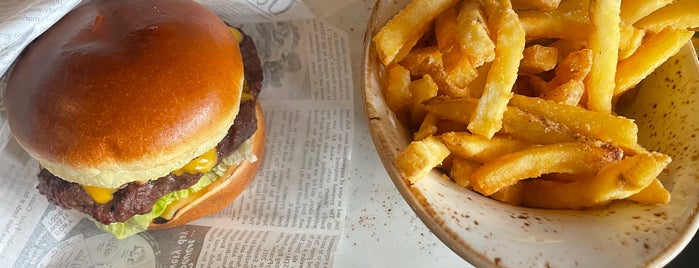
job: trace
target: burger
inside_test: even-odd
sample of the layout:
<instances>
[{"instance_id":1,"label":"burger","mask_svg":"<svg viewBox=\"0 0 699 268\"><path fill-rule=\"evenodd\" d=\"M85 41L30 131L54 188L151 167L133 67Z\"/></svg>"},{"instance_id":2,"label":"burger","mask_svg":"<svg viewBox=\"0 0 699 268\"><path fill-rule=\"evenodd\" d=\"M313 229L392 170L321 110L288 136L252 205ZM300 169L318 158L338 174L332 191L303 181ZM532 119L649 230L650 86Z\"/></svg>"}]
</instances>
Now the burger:
<instances>
[{"instance_id":1,"label":"burger","mask_svg":"<svg viewBox=\"0 0 699 268\"><path fill-rule=\"evenodd\" d=\"M72 10L28 46L17 60L8 78L4 99L9 125L15 140L41 164L37 188L52 204L87 214L103 229L121 239L145 230L175 227L216 212L230 204L247 186L259 167L264 148L264 118L257 98L262 84L262 70L255 46L250 37L229 26L207 8L189 0L95 0Z\"/></svg>"}]
</instances>

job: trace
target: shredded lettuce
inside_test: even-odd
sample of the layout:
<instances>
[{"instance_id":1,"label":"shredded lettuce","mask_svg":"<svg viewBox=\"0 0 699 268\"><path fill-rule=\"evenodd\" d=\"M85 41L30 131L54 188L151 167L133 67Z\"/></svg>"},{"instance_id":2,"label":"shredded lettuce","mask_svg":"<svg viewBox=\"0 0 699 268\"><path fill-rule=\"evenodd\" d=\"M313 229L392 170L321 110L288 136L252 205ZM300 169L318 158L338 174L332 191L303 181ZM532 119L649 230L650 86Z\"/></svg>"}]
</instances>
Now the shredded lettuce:
<instances>
[{"instance_id":1,"label":"shredded lettuce","mask_svg":"<svg viewBox=\"0 0 699 268\"><path fill-rule=\"evenodd\" d=\"M93 220L98 228L112 234L118 239L123 239L146 230L153 219L161 216L166 210L167 206L179 199L186 198L192 194L204 188L222 176L229 167L237 165L245 159L254 162L258 160L252 151L252 142L250 138L242 144L239 149L229 156L225 158L215 167L209 172L205 173L197 183L188 188L169 193L159 198L155 203L152 210L148 214L136 215L123 222L116 222L109 224L103 224Z\"/></svg>"}]
</instances>

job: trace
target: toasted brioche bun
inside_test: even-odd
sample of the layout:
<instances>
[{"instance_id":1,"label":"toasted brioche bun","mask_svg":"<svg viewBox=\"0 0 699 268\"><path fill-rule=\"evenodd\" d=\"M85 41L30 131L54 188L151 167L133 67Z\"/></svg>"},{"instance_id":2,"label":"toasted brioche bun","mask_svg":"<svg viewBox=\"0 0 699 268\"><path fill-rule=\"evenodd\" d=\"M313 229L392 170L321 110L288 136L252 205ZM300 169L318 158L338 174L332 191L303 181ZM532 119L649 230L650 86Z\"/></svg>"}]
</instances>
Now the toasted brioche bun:
<instances>
[{"instance_id":1,"label":"toasted brioche bun","mask_svg":"<svg viewBox=\"0 0 699 268\"><path fill-rule=\"evenodd\" d=\"M243 84L243 65L237 41L226 24L208 9L191 0L127 0L123 1L97 0L74 9L27 47L17 62L9 78L5 98L5 103L9 124L15 138L23 148L53 174L68 181L106 188L116 188L131 181L144 181L164 176L215 146L226 135L238 112Z\"/></svg>"},{"instance_id":2,"label":"toasted brioche bun","mask_svg":"<svg viewBox=\"0 0 699 268\"><path fill-rule=\"evenodd\" d=\"M215 213L223 209L235 200L248 186L261 164L265 146L265 127L263 113L259 101L256 106L257 129L251 138L252 140L252 152L257 156L258 160L254 162L244 160L237 166L232 167L227 170L224 175L200 191L202 194L198 196L193 200L185 200L189 203L183 205L176 213L174 217L165 223L159 224L153 222L149 225L148 229L152 230L165 229L183 225L195 220Z\"/></svg>"}]
</instances>

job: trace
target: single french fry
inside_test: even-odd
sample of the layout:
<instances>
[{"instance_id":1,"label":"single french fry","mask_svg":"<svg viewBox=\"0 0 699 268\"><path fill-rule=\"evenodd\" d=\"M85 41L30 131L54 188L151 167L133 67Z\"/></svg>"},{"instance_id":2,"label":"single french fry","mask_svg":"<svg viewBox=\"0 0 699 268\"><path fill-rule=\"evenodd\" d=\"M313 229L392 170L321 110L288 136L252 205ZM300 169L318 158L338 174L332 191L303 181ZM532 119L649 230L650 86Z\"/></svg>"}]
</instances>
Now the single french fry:
<instances>
[{"instance_id":1,"label":"single french fry","mask_svg":"<svg viewBox=\"0 0 699 268\"><path fill-rule=\"evenodd\" d=\"M450 178L456 182L459 186L466 187L470 187L470 177L473 171L481 165L481 164L474 161L469 160L457 157L452 160L452 164L449 173Z\"/></svg>"},{"instance_id":2,"label":"single french fry","mask_svg":"<svg viewBox=\"0 0 699 268\"><path fill-rule=\"evenodd\" d=\"M401 51L409 51L412 46L427 32L432 21L443 11L457 3L459 0L413 0L405 8L400 11L383 27L379 31L373 38L378 55L384 65L388 65L393 62Z\"/></svg>"},{"instance_id":3,"label":"single french fry","mask_svg":"<svg viewBox=\"0 0 699 268\"><path fill-rule=\"evenodd\" d=\"M446 80L449 85L459 88L466 88L469 83L476 77L477 71L471 63L456 34L459 31L457 23L457 10L454 8L448 8L436 19L435 26L435 33L439 49L442 54L443 65L446 75Z\"/></svg>"},{"instance_id":4,"label":"single french fry","mask_svg":"<svg viewBox=\"0 0 699 268\"><path fill-rule=\"evenodd\" d=\"M587 92L587 108L593 111L598 111L607 113L611 113L612 109L612 100L614 95L616 66L618 57L620 34L620 0L590 0L590 5L589 9L592 28L588 41L588 46L593 52L593 63L589 74L585 81Z\"/></svg>"},{"instance_id":5,"label":"single french fry","mask_svg":"<svg viewBox=\"0 0 699 268\"><path fill-rule=\"evenodd\" d=\"M612 115L607 113L591 111L578 106L573 106L561 104L547 100L519 95L515 95L510 102L511 105L536 115L545 117L553 121L565 126L571 130L587 136L617 145L625 149L634 150L638 147L637 140L638 127L633 120L624 117Z\"/></svg>"},{"instance_id":6,"label":"single french fry","mask_svg":"<svg viewBox=\"0 0 699 268\"><path fill-rule=\"evenodd\" d=\"M633 24L642 18L663 7L673 2L673 0L623 0L621 3L620 12L620 16L622 20L629 24Z\"/></svg>"},{"instance_id":7,"label":"single french fry","mask_svg":"<svg viewBox=\"0 0 699 268\"><path fill-rule=\"evenodd\" d=\"M617 73L614 92L614 97L617 98L624 93L636 85L670 57L678 52L682 46L686 44L691 38L694 33L691 31L683 29L666 28L657 34L651 34L646 36L643 42L636 52L624 60L618 63L617 68Z\"/></svg>"},{"instance_id":8,"label":"single french fry","mask_svg":"<svg viewBox=\"0 0 699 268\"><path fill-rule=\"evenodd\" d=\"M558 52L556 48L539 45L538 44L526 47L523 52L523 57L520 63L518 72L520 75L525 74L536 74L554 69L557 63Z\"/></svg>"},{"instance_id":9,"label":"single french fry","mask_svg":"<svg viewBox=\"0 0 699 268\"><path fill-rule=\"evenodd\" d=\"M568 182L535 180L523 182L524 188L523 204L532 207L562 209L577 209L602 205L614 200L626 198L640 192L652 183L657 175L666 167L670 160L665 154L652 153L650 154L639 154L610 164L601 169L596 176L582 181Z\"/></svg>"},{"instance_id":10,"label":"single french fry","mask_svg":"<svg viewBox=\"0 0 699 268\"><path fill-rule=\"evenodd\" d=\"M618 148L590 143L560 143L532 147L502 156L489 161L474 171L471 176L471 185L473 189L487 196L527 178L535 178L544 174L555 173L570 173L574 174L596 172L609 163L620 160L622 153Z\"/></svg>"},{"instance_id":11,"label":"single french fry","mask_svg":"<svg viewBox=\"0 0 699 268\"><path fill-rule=\"evenodd\" d=\"M384 94L386 102L389 108L394 111L398 111L411 102L412 96L410 90L410 74L408 70L399 65L393 65L388 69L386 90L385 90Z\"/></svg>"},{"instance_id":12,"label":"single french fry","mask_svg":"<svg viewBox=\"0 0 699 268\"><path fill-rule=\"evenodd\" d=\"M430 171L441 163L449 155L449 151L439 138L431 136L419 141L413 141L400 152L395 159L395 163L402 178L406 179L411 183L415 183L426 175Z\"/></svg>"},{"instance_id":13,"label":"single french fry","mask_svg":"<svg viewBox=\"0 0 699 268\"><path fill-rule=\"evenodd\" d=\"M506 154L515 152L533 145L527 142L507 137L494 136L493 138L488 139L465 132L448 132L441 135L441 136L445 145L449 148L452 153L459 157L481 163L485 163L493 159Z\"/></svg>"},{"instance_id":14,"label":"single french fry","mask_svg":"<svg viewBox=\"0 0 699 268\"><path fill-rule=\"evenodd\" d=\"M464 1L457 17L457 38L465 53L464 54L475 69L487 62L491 62L495 56L495 45L488 32L488 27L481 11L481 7L478 1Z\"/></svg>"},{"instance_id":15,"label":"single french fry","mask_svg":"<svg viewBox=\"0 0 699 268\"><path fill-rule=\"evenodd\" d=\"M660 204L664 204L669 202L671 198L670 192L663 186L662 182L656 178L644 189L637 193L627 197L626 199L632 201L642 204L649 205Z\"/></svg>"},{"instance_id":16,"label":"single french fry","mask_svg":"<svg viewBox=\"0 0 699 268\"><path fill-rule=\"evenodd\" d=\"M580 134L573 132L568 128L547 118L529 113L512 106L508 106L503 118L503 127L500 132L517 139L535 144L548 144L569 142L573 142L579 140L586 140Z\"/></svg>"},{"instance_id":17,"label":"single french fry","mask_svg":"<svg viewBox=\"0 0 699 268\"><path fill-rule=\"evenodd\" d=\"M557 9L548 11L540 10L536 10L519 12L518 14L526 34L527 39L530 40L545 38L557 38L582 41L587 40L590 29L590 22L588 16L588 0L562 1Z\"/></svg>"},{"instance_id":18,"label":"single french fry","mask_svg":"<svg viewBox=\"0 0 699 268\"><path fill-rule=\"evenodd\" d=\"M432 99L426 102L425 105L426 110L433 113L441 118L465 124L469 123L470 119L476 108L477 104L477 100L472 98L455 98L441 97L441 96Z\"/></svg>"},{"instance_id":19,"label":"single french fry","mask_svg":"<svg viewBox=\"0 0 699 268\"><path fill-rule=\"evenodd\" d=\"M502 126L502 116L507 107L507 104L512 95L511 89L514 84L517 77L517 71L524 47L525 43L525 34L517 16L511 8L502 7L498 7L499 11L488 11L500 13L497 23L495 57L490 68L482 95L479 99L478 106L469 123L468 128L472 133L489 138L493 136Z\"/></svg>"},{"instance_id":20,"label":"single french fry","mask_svg":"<svg viewBox=\"0 0 699 268\"><path fill-rule=\"evenodd\" d=\"M699 27L699 1L693 0L677 0L672 3L661 8L634 23L634 26L647 30L647 31L658 32L669 26L675 28L690 29Z\"/></svg>"}]
</instances>

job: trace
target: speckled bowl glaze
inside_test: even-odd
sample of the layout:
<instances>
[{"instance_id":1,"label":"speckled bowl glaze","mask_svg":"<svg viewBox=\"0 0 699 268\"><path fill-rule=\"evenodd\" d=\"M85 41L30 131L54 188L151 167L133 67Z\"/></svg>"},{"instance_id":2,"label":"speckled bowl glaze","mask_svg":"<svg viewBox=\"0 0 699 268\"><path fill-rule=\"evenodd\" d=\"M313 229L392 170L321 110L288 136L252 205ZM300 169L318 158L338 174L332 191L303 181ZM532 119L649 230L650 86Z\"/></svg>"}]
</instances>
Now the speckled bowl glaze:
<instances>
[{"instance_id":1,"label":"speckled bowl glaze","mask_svg":"<svg viewBox=\"0 0 699 268\"><path fill-rule=\"evenodd\" d=\"M603 209L575 211L530 209L503 204L461 187L434 171L414 185L410 185L400 178L393 161L399 150L409 143L410 137L407 130L386 106L381 92L383 72L370 38L399 10L410 0L377 0L365 34L363 64L363 95L366 114L373 140L383 164L400 193L424 223L451 249L472 264L481 267L628 267L661 266L669 262L688 243L699 226L698 212L699 196L699 169L697 163L699 156L699 91L699 71L696 54L689 44L641 83L634 99L617 110L622 114L636 120L639 127L639 142L649 149L663 152L672 156L673 162L659 179L671 190L672 202L657 206L643 206L628 202L615 202Z\"/></svg>"}]
</instances>

